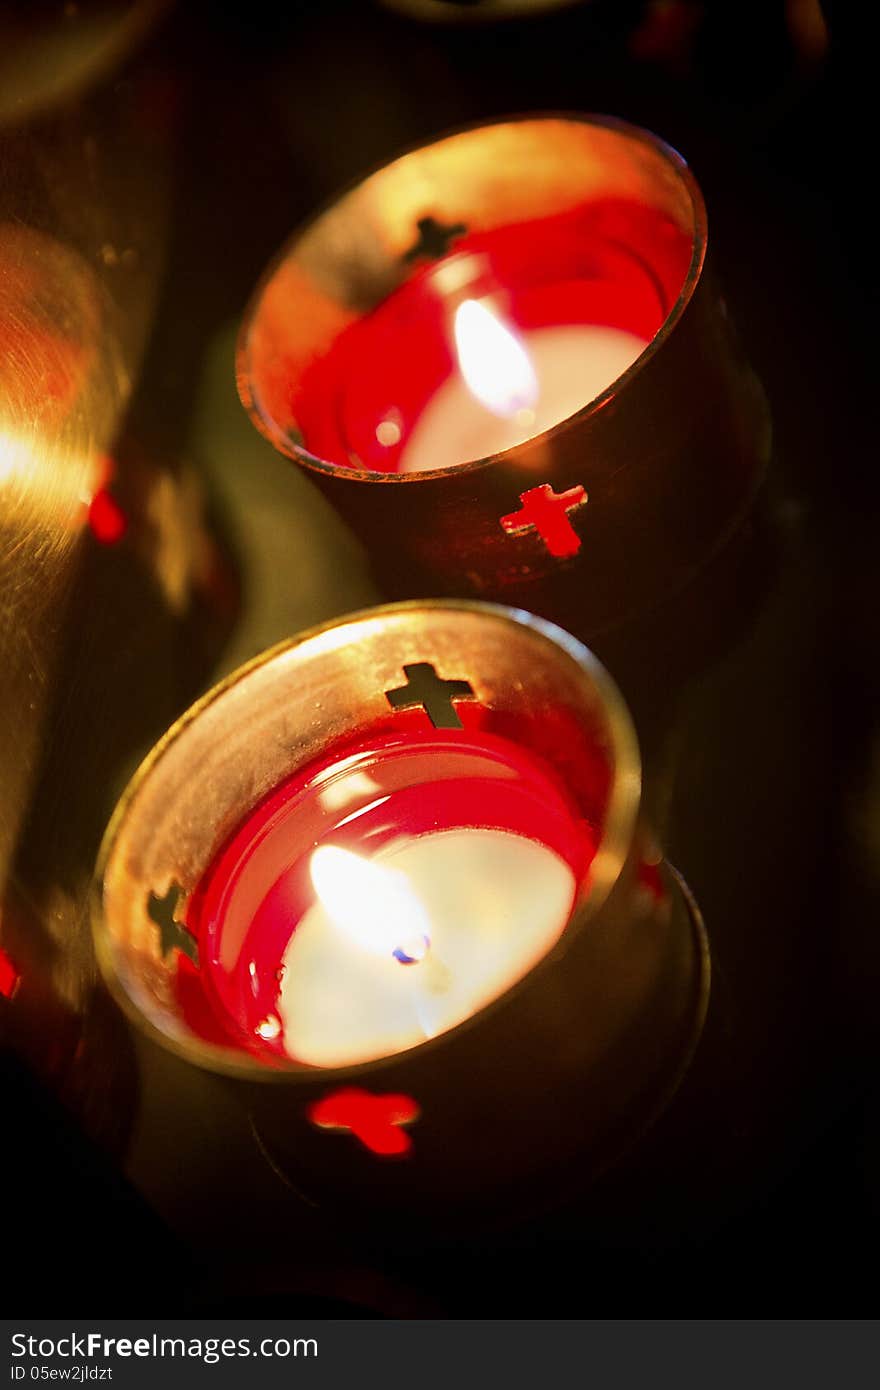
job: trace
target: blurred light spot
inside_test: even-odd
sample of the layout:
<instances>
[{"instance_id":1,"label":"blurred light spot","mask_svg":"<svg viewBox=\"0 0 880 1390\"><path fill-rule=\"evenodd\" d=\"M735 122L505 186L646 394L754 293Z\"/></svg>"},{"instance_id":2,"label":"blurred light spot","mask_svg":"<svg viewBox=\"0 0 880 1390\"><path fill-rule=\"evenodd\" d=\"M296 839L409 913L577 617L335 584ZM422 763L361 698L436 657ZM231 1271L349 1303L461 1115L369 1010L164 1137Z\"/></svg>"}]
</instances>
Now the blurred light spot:
<instances>
[{"instance_id":1,"label":"blurred light spot","mask_svg":"<svg viewBox=\"0 0 880 1390\"><path fill-rule=\"evenodd\" d=\"M0 996L11 1000L16 992L20 978L19 972L6 952L0 947Z\"/></svg>"},{"instance_id":2,"label":"blurred light spot","mask_svg":"<svg viewBox=\"0 0 880 1390\"><path fill-rule=\"evenodd\" d=\"M127 519L120 506L106 489L102 488L94 496L89 504L88 515L89 526L96 540L102 545L113 545L119 542L127 531Z\"/></svg>"},{"instance_id":3,"label":"blurred light spot","mask_svg":"<svg viewBox=\"0 0 880 1390\"><path fill-rule=\"evenodd\" d=\"M402 433L400 425L396 420L388 418L380 422L375 431L376 438L379 444L385 447L393 447L400 443Z\"/></svg>"}]
</instances>

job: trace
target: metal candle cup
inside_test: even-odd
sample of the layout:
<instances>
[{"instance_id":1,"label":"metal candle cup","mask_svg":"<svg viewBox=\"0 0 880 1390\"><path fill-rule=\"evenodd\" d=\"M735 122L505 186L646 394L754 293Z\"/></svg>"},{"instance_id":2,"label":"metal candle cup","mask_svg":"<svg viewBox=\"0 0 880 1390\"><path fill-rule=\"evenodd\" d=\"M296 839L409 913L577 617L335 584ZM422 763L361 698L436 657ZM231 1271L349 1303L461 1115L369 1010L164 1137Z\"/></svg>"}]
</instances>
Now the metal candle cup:
<instances>
[{"instance_id":1,"label":"metal candle cup","mask_svg":"<svg viewBox=\"0 0 880 1390\"><path fill-rule=\"evenodd\" d=\"M467 130L401 157L354 188L288 243L257 289L241 330L238 360L239 393L255 424L280 451L303 466L366 544L381 582L391 598L434 593L489 598L525 607L587 636L646 610L687 582L730 535L749 507L767 461L769 433L764 397L736 344L706 263L706 215L698 186L680 156L646 132L603 118L538 116ZM473 303L489 311L535 352L539 394L526 403L541 432L488 457L449 457L448 466L407 473L414 438L459 372L453 343ZM571 402L569 379L579 360L558 335L597 330L638 338L648 345L619 376L619 365L599 389L585 377L582 399ZM550 350L550 385L571 414L543 428L541 355ZM431 457L442 456L441 427L432 438ZM499 365L490 334L482 358ZM509 387L509 405L519 410L517 387Z\"/></svg>"},{"instance_id":2,"label":"metal candle cup","mask_svg":"<svg viewBox=\"0 0 880 1390\"><path fill-rule=\"evenodd\" d=\"M99 963L119 1002L148 1034L189 1062L222 1073L236 1085L275 1164L297 1183L342 1211L423 1213L425 1227L445 1224L453 1210L488 1217L570 1167L587 1172L605 1163L644 1129L672 1092L700 1033L708 986L708 959L699 915L677 877L652 851L639 819L639 759L632 727L616 688L591 654L561 630L528 615L476 602L398 604L364 612L275 648L228 679L177 723L135 776L106 834L96 881L94 921ZM434 941L436 881L424 891L426 948L440 953L425 981L413 930L378 945L382 969L424 998L440 991L434 1037L354 1041L356 1059L340 1065L310 1064L278 1045L282 1022L319 1047L307 1026L309 976L286 1015L276 967L287 947L279 932L278 892L287 894L286 938L328 928L306 925L321 875L305 887L301 859L330 844L343 856L355 847L371 873L392 867L394 847L430 854L436 842L469 832L518 837L522 855L554 856L569 875L570 896L551 910L536 950L511 955L504 919L493 941L505 957L484 1001L449 1010L443 996L483 962L493 895L503 901L508 885L499 878L487 895L484 858L444 862L443 893L458 904ZM360 947L343 933L332 944L342 977ZM360 917L373 931L372 885L360 875ZM285 973L321 968L295 952L286 954ZM417 868L398 855L413 890L423 894ZM355 788L366 749L373 778ZM313 977L332 1005L333 978ZM351 778L343 795L328 766Z\"/></svg>"}]
</instances>

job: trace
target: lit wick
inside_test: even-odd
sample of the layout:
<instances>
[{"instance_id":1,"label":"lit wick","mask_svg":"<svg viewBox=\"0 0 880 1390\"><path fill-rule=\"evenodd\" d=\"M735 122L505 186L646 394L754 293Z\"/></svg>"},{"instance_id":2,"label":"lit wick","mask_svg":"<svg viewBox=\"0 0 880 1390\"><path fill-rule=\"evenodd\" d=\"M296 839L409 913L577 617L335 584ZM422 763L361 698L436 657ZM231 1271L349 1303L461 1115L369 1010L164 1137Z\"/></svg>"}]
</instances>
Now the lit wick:
<instances>
[{"instance_id":1,"label":"lit wick","mask_svg":"<svg viewBox=\"0 0 880 1390\"><path fill-rule=\"evenodd\" d=\"M530 355L518 337L481 302L468 298L457 307L454 322L454 335L458 360L463 379L474 398L497 417L514 420L524 428L533 423L540 393L538 380Z\"/></svg>"},{"instance_id":2,"label":"lit wick","mask_svg":"<svg viewBox=\"0 0 880 1390\"><path fill-rule=\"evenodd\" d=\"M405 874L370 861L346 850L332 846L321 846L312 853L310 864L311 879L319 899L334 925L359 947L380 955L392 957L403 965L415 964L424 960L430 950L430 922L422 904L411 888Z\"/></svg>"}]
</instances>

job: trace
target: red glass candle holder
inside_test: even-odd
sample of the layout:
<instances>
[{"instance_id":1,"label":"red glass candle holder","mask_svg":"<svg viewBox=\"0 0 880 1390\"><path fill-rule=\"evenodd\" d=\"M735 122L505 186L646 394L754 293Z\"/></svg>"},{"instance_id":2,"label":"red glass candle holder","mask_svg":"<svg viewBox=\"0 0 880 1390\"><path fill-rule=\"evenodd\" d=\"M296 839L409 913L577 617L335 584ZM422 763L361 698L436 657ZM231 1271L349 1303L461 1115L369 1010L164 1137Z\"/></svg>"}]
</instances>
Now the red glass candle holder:
<instances>
[{"instance_id":1,"label":"red glass candle holder","mask_svg":"<svg viewBox=\"0 0 880 1390\"><path fill-rule=\"evenodd\" d=\"M237 363L239 393L255 424L281 452L301 465L364 540L388 596L443 594L490 598L525 607L589 636L651 607L685 583L718 550L748 509L768 458L769 428L763 393L737 347L707 265L706 214L698 185L679 156L651 134L606 118L534 116L464 131L404 156L365 180L293 238L267 272L244 318ZM510 337L533 361L524 368Z\"/></svg>"},{"instance_id":2,"label":"red glass candle holder","mask_svg":"<svg viewBox=\"0 0 880 1390\"><path fill-rule=\"evenodd\" d=\"M441 1231L454 1214L485 1218L546 1195L551 1177L602 1167L643 1130L674 1090L700 1033L708 990L708 955L699 914L679 878L653 849L639 818L639 757L630 719L612 682L591 654L561 630L528 615L477 603L436 601L378 608L313 631L254 660L186 713L144 763L120 804L102 849L93 905L98 960L117 999L147 1033L187 1061L223 1073L237 1086L274 1163L316 1198L368 1219L412 1209Z\"/></svg>"}]
</instances>

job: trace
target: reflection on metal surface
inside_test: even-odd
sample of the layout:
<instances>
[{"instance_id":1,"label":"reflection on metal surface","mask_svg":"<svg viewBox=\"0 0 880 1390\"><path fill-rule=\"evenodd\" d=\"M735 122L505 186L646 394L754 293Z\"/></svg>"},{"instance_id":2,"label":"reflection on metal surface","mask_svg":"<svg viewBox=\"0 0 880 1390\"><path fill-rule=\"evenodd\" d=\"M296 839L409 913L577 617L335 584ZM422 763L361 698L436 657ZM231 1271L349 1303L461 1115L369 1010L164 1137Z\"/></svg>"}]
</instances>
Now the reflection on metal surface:
<instances>
[{"instance_id":1,"label":"reflection on metal surface","mask_svg":"<svg viewBox=\"0 0 880 1390\"><path fill-rule=\"evenodd\" d=\"M122 371L111 340L103 334L104 316L100 286L84 260L50 237L26 227L5 224L0 225L0 340L3 346L0 409L0 698L0 766L5 794L0 812L0 883L5 873L39 754L39 735L48 695L50 677L88 505L100 472L100 453L107 444L121 404Z\"/></svg>"},{"instance_id":2,"label":"reflection on metal surface","mask_svg":"<svg viewBox=\"0 0 880 1390\"><path fill-rule=\"evenodd\" d=\"M0 889L2 893L48 740L50 709L64 702L56 686L59 654L71 635L68 605L89 544L119 530L116 493L108 493L102 516L101 492L113 483L116 469L108 461L140 357L156 293L163 248L167 180L166 155L159 136L167 129L168 85L159 74L127 74L124 84L90 91L87 98L27 126L24 117L50 101L38 74L52 67L58 89L70 90L72 69L80 64L82 82L121 56L159 7L156 3L94 5L87 2L73 6L30 5L0 20L0 379L0 774L4 784L0 813ZM14 105L15 122L3 122L4 103Z\"/></svg>"},{"instance_id":3,"label":"reflection on metal surface","mask_svg":"<svg viewBox=\"0 0 880 1390\"><path fill-rule=\"evenodd\" d=\"M0 664L0 913L3 941L13 949L24 976L7 1020L7 1038L65 1102L74 1107L90 1131L115 1147L126 1132L133 1099L125 1065L130 1050L119 1039L108 1049L115 1022L95 1001L92 970L78 943L79 893L48 846L38 855L36 875L15 873L14 888L8 883L45 756L48 731L58 699L57 682L76 578L83 560L90 509L107 476L105 455L125 397L127 378L118 342L107 326L110 306L98 279L82 257L45 233L9 222L0 225ZM95 1076L94 1050L115 1059L111 1068L104 1062ZM76 797L71 795L70 810L76 818Z\"/></svg>"},{"instance_id":4,"label":"reflection on metal surface","mask_svg":"<svg viewBox=\"0 0 880 1390\"><path fill-rule=\"evenodd\" d=\"M121 427L153 314L164 250L171 129L178 89L166 70L151 64L50 113L45 109L62 91L45 89L19 49L21 76L30 94L7 121L4 100L15 100L15 84L4 81L14 48L3 44L5 18L0 25L0 558L0 944L19 969L22 982L0 1018L5 1039L95 1137L117 1149L124 1142L135 1103L132 1051L98 981L84 910L96 845L110 804L141 750L193 695L195 674L217 640L213 601L226 580L203 526L200 495L173 457L157 461L130 421ZM58 53L55 75L66 93L107 69L161 5L101 6L109 41ZM87 4L64 9L68 29L83 38L96 9ZM40 41L63 38L59 6ZM37 5L20 22L31 25Z\"/></svg>"}]
</instances>

